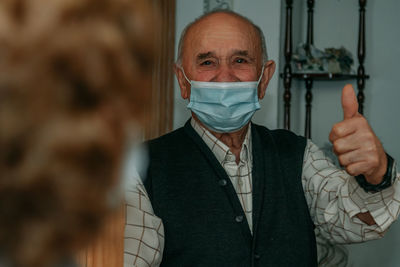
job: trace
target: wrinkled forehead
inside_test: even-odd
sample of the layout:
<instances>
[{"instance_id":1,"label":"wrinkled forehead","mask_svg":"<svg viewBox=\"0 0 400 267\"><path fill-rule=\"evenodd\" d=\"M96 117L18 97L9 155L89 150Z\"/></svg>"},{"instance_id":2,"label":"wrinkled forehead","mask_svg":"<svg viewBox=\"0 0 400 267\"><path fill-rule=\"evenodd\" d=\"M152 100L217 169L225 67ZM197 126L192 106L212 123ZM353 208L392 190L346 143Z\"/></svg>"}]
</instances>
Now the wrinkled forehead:
<instances>
[{"instance_id":1,"label":"wrinkled forehead","mask_svg":"<svg viewBox=\"0 0 400 267\"><path fill-rule=\"evenodd\" d=\"M262 55L260 38L253 25L244 19L231 14L217 13L204 18L197 22L189 28L184 40L183 55L183 61L190 63L189 61L199 53L205 53L212 52L219 56L224 57L235 51L247 51L247 53L261 60Z\"/></svg>"}]
</instances>

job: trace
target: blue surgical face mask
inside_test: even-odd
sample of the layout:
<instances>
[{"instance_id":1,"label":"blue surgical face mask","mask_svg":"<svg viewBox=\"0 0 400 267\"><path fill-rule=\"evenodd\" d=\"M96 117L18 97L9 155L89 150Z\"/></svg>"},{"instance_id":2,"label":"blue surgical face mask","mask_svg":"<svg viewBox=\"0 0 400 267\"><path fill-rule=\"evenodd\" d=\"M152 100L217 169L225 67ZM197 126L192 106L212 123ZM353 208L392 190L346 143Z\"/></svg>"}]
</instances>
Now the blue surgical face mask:
<instances>
[{"instance_id":1,"label":"blue surgical face mask","mask_svg":"<svg viewBox=\"0 0 400 267\"><path fill-rule=\"evenodd\" d=\"M232 132L236 131L244 127L250 121L256 110L260 109L258 94L258 86L262 76L264 68L264 66L258 81L248 82L211 82L191 81L187 78L182 67L182 70L185 78L191 85L190 101L187 108L194 112L200 121L208 128L213 131L221 133Z\"/></svg>"}]
</instances>

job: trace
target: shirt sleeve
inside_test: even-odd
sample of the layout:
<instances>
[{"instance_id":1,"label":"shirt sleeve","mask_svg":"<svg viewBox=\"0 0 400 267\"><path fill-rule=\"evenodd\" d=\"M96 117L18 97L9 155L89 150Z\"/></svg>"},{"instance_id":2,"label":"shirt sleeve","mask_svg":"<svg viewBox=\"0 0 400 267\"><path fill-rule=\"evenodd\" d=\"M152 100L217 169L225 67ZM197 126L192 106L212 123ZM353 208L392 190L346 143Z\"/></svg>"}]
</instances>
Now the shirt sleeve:
<instances>
[{"instance_id":1,"label":"shirt sleeve","mask_svg":"<svg viewBox=\"0 0 400 267\"><path fill-rule=\"evenodd\" d=\"M126 220L124 238L124 267L136 267L159 266L161 262L164 245L164 231L163 224L160 218L155 215L150 200L143 184L140 178L136 177L127 185L125 199L126 197Z\"/></svg>"},{"instance_id":2,"label":"shirt sleeve","mask_svg":"<svg viewBox=\"0 0 400 267\"><path fill-rule=\"evenodd\" d=\"M314 144L309 140L305 150L303 166L302 183L306 199L312 219L318 231L325 237L331 241L337 243L353 243L376 239L382 237L392 223L396 220L399 215L400 195L400 188L399 175L396 171L396 163L393 164L393 171L392 186L376 193L367 193L360 187L354 177L349 175L346 171L335 166L329 158ZM376 224L370 226L364 223L355 216L359 213L363 213L368 211L374 219Z\"/></svg>"}]
</instances>

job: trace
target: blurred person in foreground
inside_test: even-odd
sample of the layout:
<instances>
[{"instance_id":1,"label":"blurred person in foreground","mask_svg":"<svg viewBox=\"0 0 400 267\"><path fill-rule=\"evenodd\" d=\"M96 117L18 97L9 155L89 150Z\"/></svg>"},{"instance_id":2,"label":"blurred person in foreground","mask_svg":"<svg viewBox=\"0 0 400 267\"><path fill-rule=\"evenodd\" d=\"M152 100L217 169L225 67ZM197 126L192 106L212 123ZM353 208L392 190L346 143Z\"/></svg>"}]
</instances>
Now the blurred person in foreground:
<instances>
[{"instance_id":1,"label":"blurred person in foreground","mask_svg":"<svg viewBox=\"0 0 400 267\"><path fill-rule=\"evenodd\" d=\"M333 126L329 138L343 169L336 167L312 141L285 130L271 130L251 122L254 112L260 108L259 101L264 97L269 82L275 72L275 63L268 58L262 31L245 17L230 11L216 11L202 16L188 25L182 33L175 70L183 98L189 101L188 107L192 112L192 118L181 128L149 142L149 167L143 186L138 184L136 196L130 194L126 229L130 239L125 241L125 261L128 265L153 266L159 264L166 266L317 266L317 253L314 229L333 243L354 243L380 238L398 217L400 208L400 184L393 159L385 153L384 148L364 117L358 113L358 102L351 85L344 86L342 93L343 120Z\"/></svg>"},{"instance_id":2,"label":"blurred person in foreground","mask_svg":"<svg viewBox=\"0 0 400 267\"><path fill-rule=\"evenodd\" d=\"M121 203L122 197L115 194L120 185L121 165L126 147L132 134L144 121L143 107L149 103L149 87L154 54L153 28L156 23L153 9L147 1L105 0L5 0L0 2L0 266L67 266L77 251L87 245L97 232L105 217Z\"/></svg>"}]
</instances>

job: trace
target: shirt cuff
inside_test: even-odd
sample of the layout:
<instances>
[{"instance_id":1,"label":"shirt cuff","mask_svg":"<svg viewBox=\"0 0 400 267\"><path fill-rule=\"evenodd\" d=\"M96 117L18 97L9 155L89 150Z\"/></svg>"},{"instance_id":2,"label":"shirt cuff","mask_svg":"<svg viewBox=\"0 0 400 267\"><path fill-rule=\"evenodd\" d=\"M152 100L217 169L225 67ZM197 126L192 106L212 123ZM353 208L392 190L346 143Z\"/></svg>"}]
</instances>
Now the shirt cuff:
<instances>
[{"instance_id":1,"label":"shirt cuff","mask_svg":"<svg viewBox=\"0 0 400 267\"><path fill-rule=\"evenodd\" d=\"M400 194L400 184L399 177L396 170L396 165L394 162L392 169L392 186L375 193L367 192L360 186L354 177L350 177L348 181L348 198L344 199L344 207L345 209L353 219L359 213L370 212L378 227L384 232L394 220L396 220L399 214Z\"/></svg>"}]
</instances>

